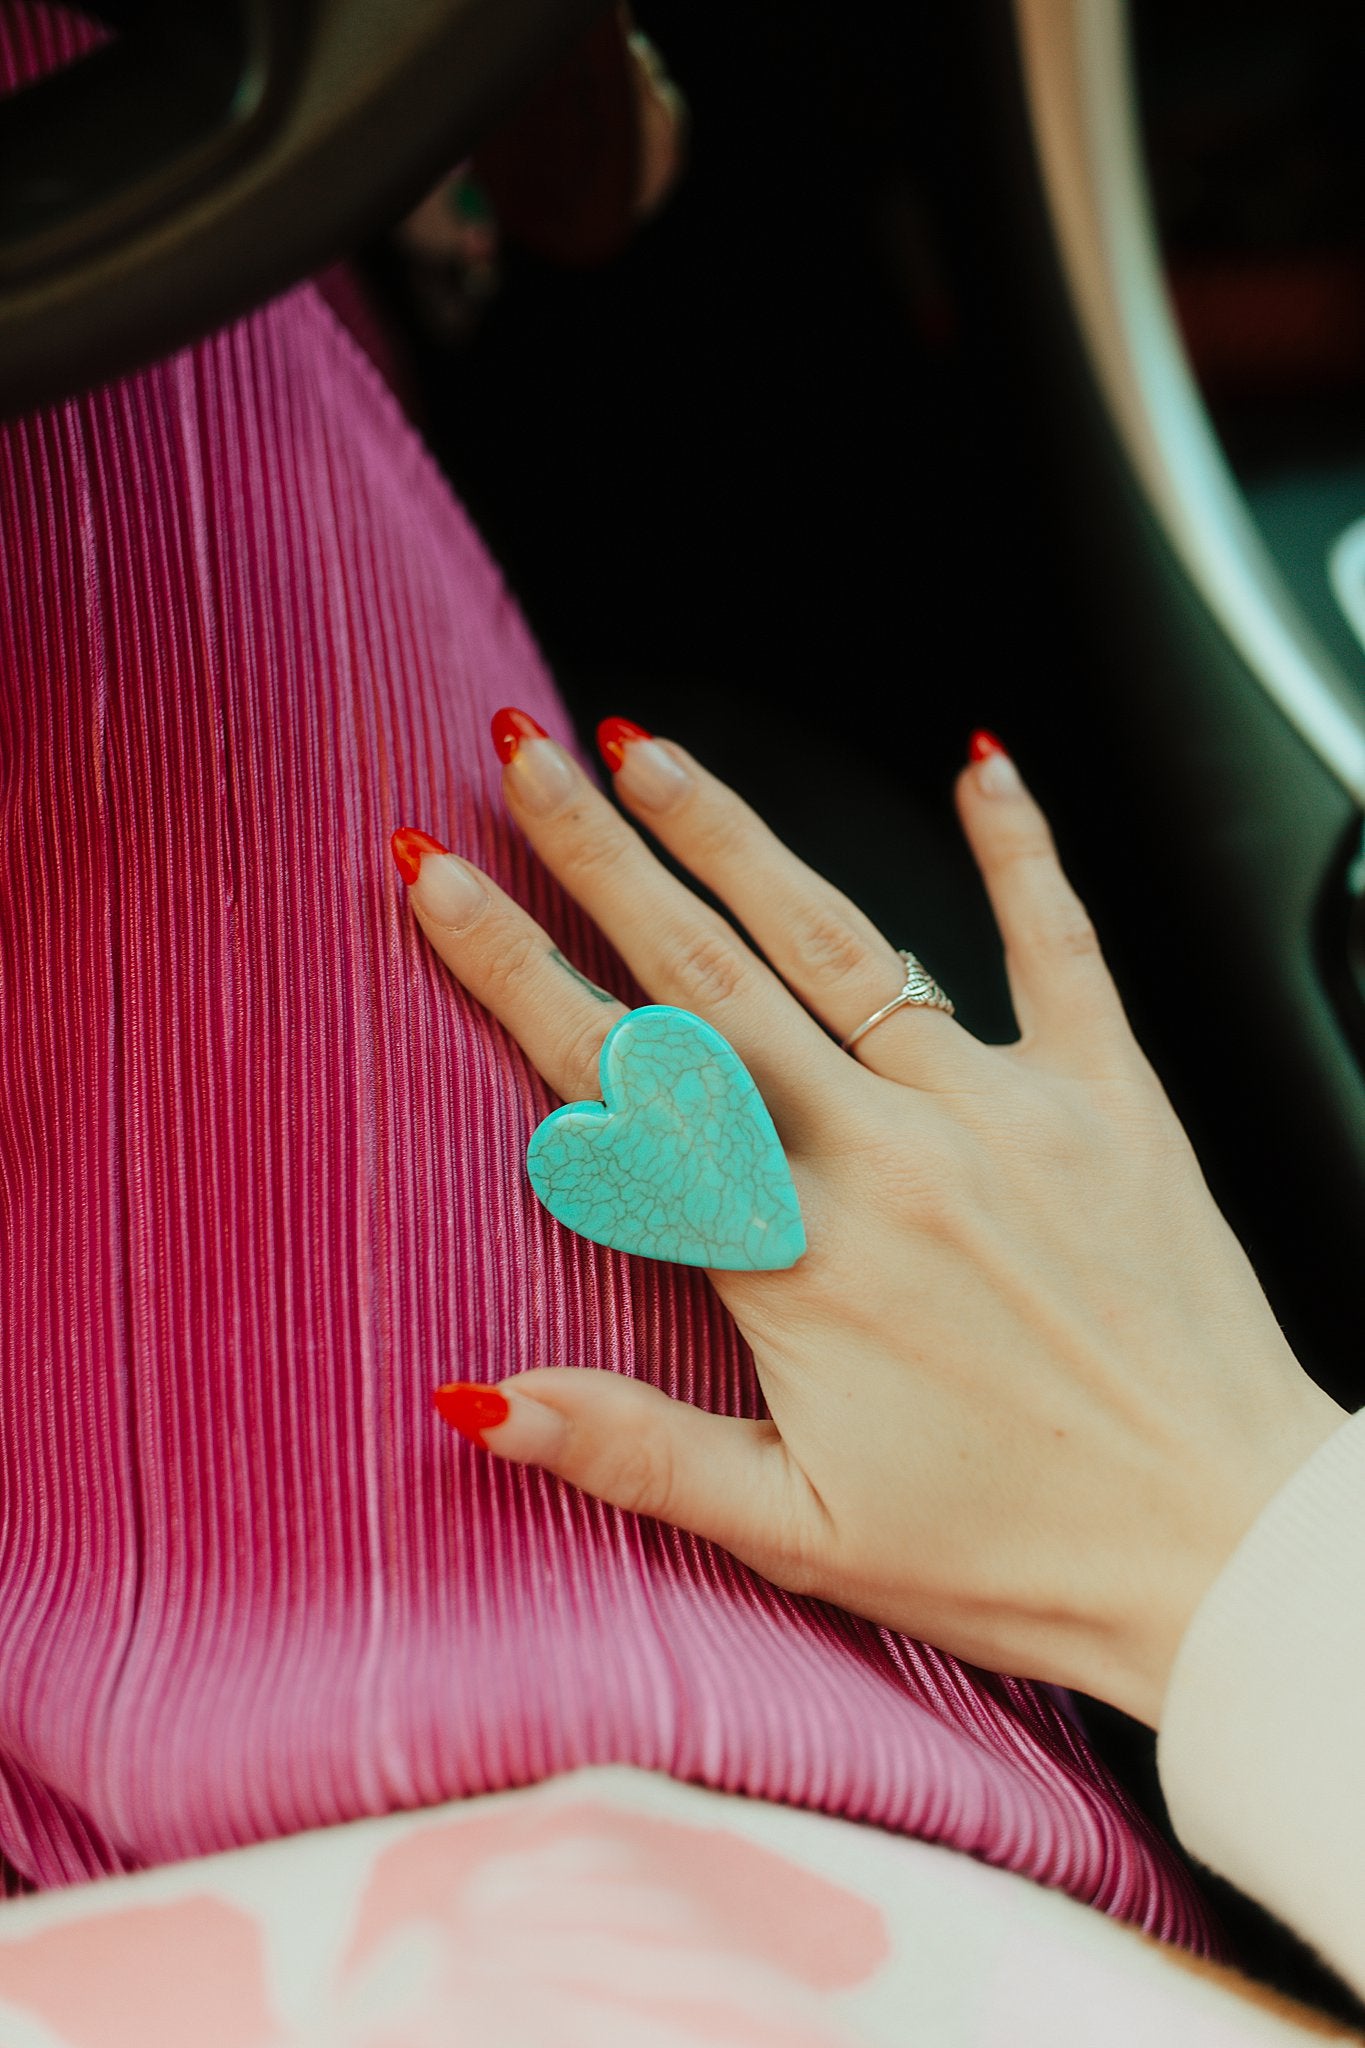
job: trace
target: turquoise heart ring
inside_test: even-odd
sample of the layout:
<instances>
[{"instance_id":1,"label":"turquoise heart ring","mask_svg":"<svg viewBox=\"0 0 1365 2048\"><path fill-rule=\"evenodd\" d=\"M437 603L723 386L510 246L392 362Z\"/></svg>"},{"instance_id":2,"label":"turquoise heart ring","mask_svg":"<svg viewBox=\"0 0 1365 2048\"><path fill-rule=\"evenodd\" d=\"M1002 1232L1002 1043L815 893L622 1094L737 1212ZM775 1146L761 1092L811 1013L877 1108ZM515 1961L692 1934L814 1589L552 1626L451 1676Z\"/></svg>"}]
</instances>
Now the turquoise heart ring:
<instances>
[{"instance_id":1,"label":"turquoise heart ring","mask_svg":"<svg viewBox=\"0 0 1365 2048\"><path fill-rule=\"evenodd\" d=\"M539 1123L528 1146L527 1165L533 1190L550 1213L574 1232L611 1248L674 1263L724 1270L781 1270L796 1264L807 1245L792 1175L771 1117L747 1068L719 1032L692 1013L668 1006L650 1005L627 1012L608 1033L600 1052L601 1102L571 1102Z\"/></svg>"}]
</instances>

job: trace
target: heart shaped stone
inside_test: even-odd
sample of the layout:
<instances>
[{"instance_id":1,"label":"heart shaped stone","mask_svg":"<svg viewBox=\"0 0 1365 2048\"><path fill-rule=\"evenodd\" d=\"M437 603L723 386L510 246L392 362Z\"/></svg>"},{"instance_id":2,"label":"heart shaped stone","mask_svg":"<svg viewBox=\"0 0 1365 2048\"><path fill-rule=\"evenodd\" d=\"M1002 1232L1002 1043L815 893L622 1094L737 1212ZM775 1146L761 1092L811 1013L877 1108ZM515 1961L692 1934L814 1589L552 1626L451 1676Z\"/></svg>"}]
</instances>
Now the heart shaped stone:
<instances>
[{"instance_id":1,"label":"heart shaped stone","mask_svg":"<svg viewBox=\"0 0 1365 2048\"><path fill-rule=\"evenodd\" d=\"M726 1270L779 1270L795 1265L807 1246L793 1178L770 1115L748 1070L720 1033L692 1013L668 1006L648 1005L628 1012L610 1031L601 1049L599 1073L604 1101L567 1104L544 1119L531 1136L526 1162L534 1191L552 1215L578 1234L612 1248L670 1262Z\"/></svg>"}]
</instances>

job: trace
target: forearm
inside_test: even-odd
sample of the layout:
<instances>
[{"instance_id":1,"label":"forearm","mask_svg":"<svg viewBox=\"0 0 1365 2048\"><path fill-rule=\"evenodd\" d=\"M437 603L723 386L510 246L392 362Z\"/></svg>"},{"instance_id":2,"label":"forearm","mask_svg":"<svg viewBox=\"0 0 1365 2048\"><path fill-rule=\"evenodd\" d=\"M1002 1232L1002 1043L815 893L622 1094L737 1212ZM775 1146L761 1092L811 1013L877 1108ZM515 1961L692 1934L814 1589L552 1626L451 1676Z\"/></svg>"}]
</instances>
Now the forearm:
<instances>
[{"instance_id":1,"label":"forearm","mask_svg":"<svg viewBox=\"0 0 1365 2048\"><path fill-rule=\"evenodd\" d=\"M1361 1701L1365 1693L1365 1416L1364 1410L1336 1431L1274 1496L1206 1595L1180 1646L1167 1695L1159 1743L1160 1772L1173 1824L1188 1851L1260 1901L1307 1938L1356 1989L1365 1992L1365 1745L1361 1740Z\"/></svg>"}]
</instances>

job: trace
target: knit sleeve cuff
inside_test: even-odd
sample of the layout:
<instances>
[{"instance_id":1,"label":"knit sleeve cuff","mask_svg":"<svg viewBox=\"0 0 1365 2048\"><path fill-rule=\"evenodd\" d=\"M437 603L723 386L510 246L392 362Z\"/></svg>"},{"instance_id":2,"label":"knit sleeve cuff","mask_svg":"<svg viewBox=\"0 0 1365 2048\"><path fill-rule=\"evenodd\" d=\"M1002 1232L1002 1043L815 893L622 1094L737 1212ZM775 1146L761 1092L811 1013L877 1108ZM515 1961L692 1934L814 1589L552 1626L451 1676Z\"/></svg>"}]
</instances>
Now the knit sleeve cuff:
<instances>
[{"instance_id":1,"label":"knit sleeve cuff","mask_svg":"<svg viewBox=\"0 0 1365 2048\"><path fill-rule=\"evenodd\" d=\"M1199 1606L1174 1661L1158 1746L1159 1771L1174 1828L1190 1854L1260 1901L1310 1941L1358 1989L1365 1989L1365 1413L1364 1409L1332 1434L1269 1502Z\"/></svg>"}]
</instances>

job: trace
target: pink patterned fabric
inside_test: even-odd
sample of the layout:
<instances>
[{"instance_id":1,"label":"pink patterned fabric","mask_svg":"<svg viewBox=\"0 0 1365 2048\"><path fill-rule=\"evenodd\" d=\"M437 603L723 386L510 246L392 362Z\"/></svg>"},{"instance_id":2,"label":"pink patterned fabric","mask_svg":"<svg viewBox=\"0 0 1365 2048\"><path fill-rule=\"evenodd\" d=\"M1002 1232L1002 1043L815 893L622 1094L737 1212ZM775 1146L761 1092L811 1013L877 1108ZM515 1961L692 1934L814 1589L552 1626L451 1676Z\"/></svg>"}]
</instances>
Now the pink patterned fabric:
<instances>
[{"instance_id":1,"label":"pink patterned fabric","mask_svg":"<svg viewBox=\"0 0 1365 2048\"><path fill-rule=\"evenodd\" d=\"M15 1903L0 1912L0 2041L52 2048L415 2048L902 2048L925 2041L947 2048L1322 2048L1323 2017L1282 2003L1273 2014L1250 1981L1142 1936L1053 1892L932 1845L765 1802L738 1800L644 1772L609 1767L517 1791L308 1834Z\"/></svg>"},{"instance_id":2,"label":"pink patterned fabric","mask_svg":"<svg viewBox=\"0 0 1365 2048\"><path fill-rule=\"evenodd\" d=\"M429 826L529 905L589 974L638 1000L603 941L552 884L504 819L487 719L510 700L564 735L565 717L517 608L385 384L310 287L166 363L0 432L0 1854L25 1881L48 1886L617 1760L954 1844L1194 1946L1210 1940L1191 1882L1118 1793L1047 1691L992 1677L838 1612L784 1596L703 1542L605 1509L546 1476L479 1458L433 1418L433 1383L567 1361L611 1366L732 1414L761 1412L751 1359L702 1275L607 1254L556 1227L528 1192L523 1146L552 1100L514 1044L454 986L414 927L386 847L396 824ZM61 16L0 5L9 77L59 60L75 46Z\"/></svg>"}]
</instances>

